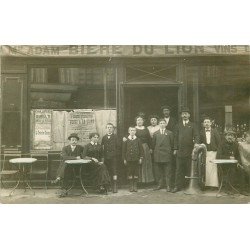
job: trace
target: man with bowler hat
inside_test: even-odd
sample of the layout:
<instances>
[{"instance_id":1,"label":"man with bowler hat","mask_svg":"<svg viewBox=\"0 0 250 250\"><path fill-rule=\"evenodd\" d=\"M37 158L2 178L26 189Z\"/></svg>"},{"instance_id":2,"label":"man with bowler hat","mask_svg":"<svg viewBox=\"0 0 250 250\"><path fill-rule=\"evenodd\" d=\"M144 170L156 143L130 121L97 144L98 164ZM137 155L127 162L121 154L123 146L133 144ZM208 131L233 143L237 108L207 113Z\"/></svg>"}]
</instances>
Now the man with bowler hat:
<instances>
[{"instance_id":1,"label":"man with bowler hat","mask_svg":"<svg viewBox=\"0 0 250 250\"><path fill-rule=\"evenodd\" d=\"M165 105L161 107L162 112L163 114L163 118L166 122L166 129L172 131L173 133L176 125L176 120L171 116L170 115L171 111L171 107L167 105Z\"/></svg>"},{"instance_id":2,"label":"man with bowler hat","mask_svg":"<svg viewBox=\"0 0 250 250\"><path fill-rule=\"evenodd\" d=\"M62 186L61 184L62 191L59 195L59 197L63 197L67 195L66 192L66 184L68 176L68 171L67 164L64 162L67 160L72 160L81 159L81 156L83 152L83 148L81 145L77 145L79 138L77 134L75 133L73 133L69 135L68 139L70 144L64 147L63 147L61 155L62 157L62 161L58 169L57 174L57 178L51 183L55 184L61 181L62 179Z\"/></svg>"},{"instance_id":3,"label":"man with bowler hat","mask_svg":"<svg viewBox=\"0 0 250 250\"><path fill-rule=\"evenodd\" d=\"M176 126L174 134L174 153L177 157L176 163L177 162L175 178L175 186L173 192L178 192L186 186L185 180L185 176L190 176L191 166L192 152L194 145L199 143L199 137L197 128L194 123L190 122L189 117L190 119L190 112L189 108L185 107L181 109L181 120Z\"/></svg>"}]
</instances>

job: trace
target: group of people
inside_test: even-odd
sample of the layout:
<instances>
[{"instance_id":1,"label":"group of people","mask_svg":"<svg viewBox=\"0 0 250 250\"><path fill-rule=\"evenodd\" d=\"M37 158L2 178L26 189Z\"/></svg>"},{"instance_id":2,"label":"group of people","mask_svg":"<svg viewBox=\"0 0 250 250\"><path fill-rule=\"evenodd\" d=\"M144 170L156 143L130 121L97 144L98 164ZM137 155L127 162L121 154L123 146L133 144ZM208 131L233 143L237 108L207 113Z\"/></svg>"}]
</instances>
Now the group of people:
<instances>
[{"instance_id":1,"label":"group of people","mask_svg":"<svg viewBox=\"0 0 250 250\"><path fill-rule=\"evenodd\" d=\"M114 132L114 126L112 123L108 123L106 127L107 129L107 133L102 139L101 145L99 142L99 134L95 132L89 135L90 142L84 146L78 145L79 138L80 139L76 133L72 133L68 138L69 142L68 146L63 147L61 157L62 155L62 160L57 172L57 178L52 182L53 184L60 183L61 185L61 192L59 193L59 197L63 197L67 195L67 190L69 175L70 168L67 167L66 160L72 160L85 159L91 161L87 165L85 170L88 174L88 178L92 180L94 186L98 188L100 193L107 194L112 185L113 193L117 193L117 155L119 146L118 143L117 136Z\"/></svg>"},{"instance_id":2,"label":"group of people","mask_svg":"<svg viewBox=\"0 0 250 250\"><path fill-rule=\"evenodd\" d=\"M114 125L110 123L107 124L107 134L103 136L101 143L98 143L99 139L99 133L90 133L90 143L83 147L77 144L79 138L76 134L72 134L68 137L70 144L62 149L62 163L58 170L58 175L54 183L62 182L63 191L59 196L65 196L65 188L67 167L66 160L73 159L87 159L91 160L87 170L90 173L95 184L101 193L106 193L112 188L113 193L117 192L117 177L118 157L121 153L123 164L126 168L130 192L137 192L137 183L157 183L155 190L159 190L165 188L167 192L177 192L187 187L188 182L185 176L190 176L192 156L192 152L195 146L202 143L206 145L207 151L206 158L205 185L214 188L218 188L219 184L217 166L211 161L215 159L228 159L232 158L236 159L240 162L238 146L235 136L235 132L231 129L225 131L225 135L223 139L216 129L212 128L212 120L208 117L204 117L203 122L203 126L199 135L197 125L190 121L190 110L186 107L182 108L180 115L181 119L178 123L171 115L171 108L168 106L162 106L162 119L155 115L151 115L149 119L151 126L145 127L145 115L141 112L135 119L135 125L128 127L128 134L124 136L121 143L118 142L117 136L114 132ZM119 149L122 143L122 150Z\"/></svg>"}]
</instances>

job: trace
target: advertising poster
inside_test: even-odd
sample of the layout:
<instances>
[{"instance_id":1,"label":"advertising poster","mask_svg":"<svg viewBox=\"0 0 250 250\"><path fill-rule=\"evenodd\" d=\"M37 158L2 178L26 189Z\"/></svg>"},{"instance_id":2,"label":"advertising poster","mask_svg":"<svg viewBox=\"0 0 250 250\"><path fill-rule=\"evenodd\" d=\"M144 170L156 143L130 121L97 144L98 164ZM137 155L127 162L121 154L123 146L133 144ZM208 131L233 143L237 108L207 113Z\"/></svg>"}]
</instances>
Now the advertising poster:
<instances>
[{"instance_id":1,"label":"advertising poster","mask_svg":"<svg viewBox=\"0 0 250 250\"><path fill-rule=\"evenodd\" d=\"M66 133L65 137L66 141L68 137L71 133L77 133L80 139L79 144L84 145L86 145L89 141L89 134L93 132L96 132L96 123L94 111L91 109L78 109L80 110L75 110L71 112L67 113L66 126Z\"/></svg>"},{"instance_id":2,"label":"advertising poster","mask_svg":"<svg viewBox=\"0 0 250 250\"><path fill-rule=\"evenodd\" d=\"M34 110L34 124L33 145L33 149L46 150L51 149L51 138L52 116L52 112L51 110L47 110L44 109L40 110Z\"/></svg>"}]
</instances>

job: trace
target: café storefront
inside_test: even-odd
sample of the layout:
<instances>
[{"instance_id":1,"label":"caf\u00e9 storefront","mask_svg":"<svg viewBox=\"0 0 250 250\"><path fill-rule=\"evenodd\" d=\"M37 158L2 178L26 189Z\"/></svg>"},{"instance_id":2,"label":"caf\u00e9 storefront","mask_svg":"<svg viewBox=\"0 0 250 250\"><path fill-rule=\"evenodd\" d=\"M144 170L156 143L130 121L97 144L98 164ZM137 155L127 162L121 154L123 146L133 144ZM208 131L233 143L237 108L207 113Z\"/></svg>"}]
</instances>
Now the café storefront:
<instances>
[{"instance_id":1,"label":"caf\u00e9 storefront","mask_svg":"<svg viewBox=\"0 0 250 250\"><path fill-rule=\"evenodd\" d=\"M61 148L67 141L68 132L75 131L81 133L82 145L87 142L87 134L91 131L98 131L100 135L104 134L106 122L111 122L116 125L118 136L122 137L138 112L144 112L148 116L155 113L161 115L160 107L165 104L172 106L172 114L177 120L179 111L182 106L188 106L192 111L192 120L199 124L203 115L208 115L212 117L216 126L223 131L225 126L234 125L240 134L249 128L250 115L250 46L140 46L97 45L47 46L1 46L0 119L1 132L0 137L0 146L15 147L19 145L23 152L27 153L31 150L46 150L53 153L59 152ZM57 166L51 163L50 178L53 180ZM125 170L120 170L123 177Z\"/></svg>"}]
</instances>

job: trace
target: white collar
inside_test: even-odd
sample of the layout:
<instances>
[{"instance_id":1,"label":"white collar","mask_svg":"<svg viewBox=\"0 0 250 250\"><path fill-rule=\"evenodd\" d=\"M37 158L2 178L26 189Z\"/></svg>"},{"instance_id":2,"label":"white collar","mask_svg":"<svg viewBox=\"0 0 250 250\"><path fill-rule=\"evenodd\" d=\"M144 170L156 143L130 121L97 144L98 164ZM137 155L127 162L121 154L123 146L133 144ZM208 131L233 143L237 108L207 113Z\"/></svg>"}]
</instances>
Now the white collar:
<instances>
[{"instance_id":1,"label":"white collar","mask_svg":"<svg viewBox=\"0 0 250 250\"><path fill-rule=\"evenodd\" d=\"M139 130L145 129L145 126L141 126L141 127L136 126L136 129L141 129Z\"/></svg>"},{"instance_id":2,"label":"white collar","mask_svg":"<svg viewBox=\"0 0 250 250\"><path fill-rule=\"evenodd\" d=\"M185 124L189 123L189 120L184 120L182 121L184 125Z\"/></svg>"},{"instance_id":3,"label":"white collar","mask_svg":"<svg viewBox=\"0 0 250 250\"><path fill-rule=\"evenodd\" d=\"M148 128L159 128L159 125L157 123L154 127L153 125L148 126Z\"/></svg>"},{"instance_id":4,"label":"white collar","mask_svg":"<svg viewBox=\"0 0 250 250\"><path fill-rule=\"evenodd\" d=\"M132 140L131 134L130 136L129 134L128 139ZM133 137L133 140L137 138L135 134Z\"/></svg>"},{"instance_id":5,"label":"white collar","mask_svg":"<svg viewBox=\"0 0 250 250\"><path fill-rule=\"evenodd\" d=\"M164 117L165 120L169 121L170 117L171 116L167 117Z\"/></svg>"},{"instance_id":6,"label":"white collar","mask_svg":"<svg viewBox=\"0 0 250 250\"><path fill-rule=\"evenodd\" d=\"M76 145L70 145L72 149L76 148Z\"/></svg>"},{"instance_id":7,"label":"white collar","mask_svg":"<svg viewBox=\"0 0 250 250\"><path fill-rule=\"evenodd\" d=\"M89 142L93 145L97 145L97 143L95 143L92 141Z\"/></svg>"},{"instance_id":8,"label":"white collar","mask_svg":"<svg viewBox=\"0 0 250 250\"><path fill-rule=\"evenodd\" d=\"M107 134L107 136L111 136L113 133L109 134Z\"/></svg>"}]
</instances>

